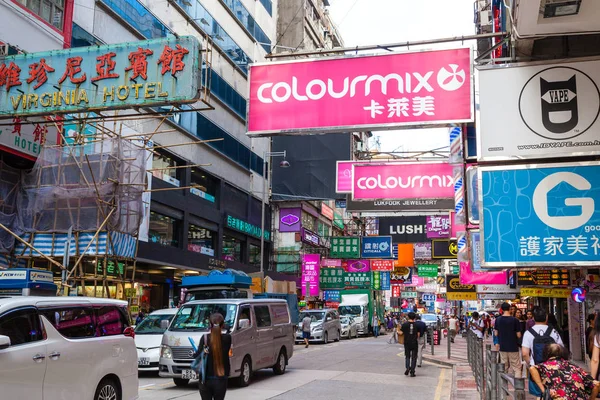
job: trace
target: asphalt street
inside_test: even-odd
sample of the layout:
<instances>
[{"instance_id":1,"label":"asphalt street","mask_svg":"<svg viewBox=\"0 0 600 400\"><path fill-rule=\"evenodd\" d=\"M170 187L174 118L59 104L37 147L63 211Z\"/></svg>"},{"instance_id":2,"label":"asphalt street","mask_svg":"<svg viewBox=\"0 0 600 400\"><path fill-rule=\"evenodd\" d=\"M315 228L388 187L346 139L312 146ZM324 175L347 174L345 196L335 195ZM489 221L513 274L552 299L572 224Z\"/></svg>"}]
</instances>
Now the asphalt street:
<instances>
[{"instance_id":1,"label":"asphalt street","mask_svg":"<svg viewBox=\"0 0 600 400\"><path fill-rule=\"evenodd\" d=\"M413 378L404 376L404 353L401 345L387 343L389 335L376 338L366 338L354 339L326 345L316 344L307 349L302 346L295 346L295 352L289 363L287 372L282 376L275 376L271 370L256 371L253 381L249 387L239 388L231 384L226 399L263 400L267 399L280 400L327 400L369 398L390 399L408 396L426 400L449 400L451 390L452 370L432 364L423 362L423 368L417 368L417 377ZM140 400L200 399L196 382L191 382L187 388L176 387L170 379L158 378L157 374L143 373L140 377Z\"/></svg>"}]
</instances>

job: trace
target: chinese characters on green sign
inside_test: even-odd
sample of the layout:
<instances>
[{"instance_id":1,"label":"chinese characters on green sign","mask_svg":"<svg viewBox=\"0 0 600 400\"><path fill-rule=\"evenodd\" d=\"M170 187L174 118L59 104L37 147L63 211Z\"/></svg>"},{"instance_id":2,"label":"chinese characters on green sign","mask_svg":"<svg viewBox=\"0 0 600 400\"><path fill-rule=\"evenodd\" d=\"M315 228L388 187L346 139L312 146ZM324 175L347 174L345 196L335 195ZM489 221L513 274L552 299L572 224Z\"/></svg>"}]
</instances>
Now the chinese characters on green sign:
<instances>
[{"instance_id":1,"label":"chinese characters on green sign","mask_svg":"<svg viewBox=\"0 0 600 400\"><path fill-rule=\"evenodd\" d=\"M372 276L372 288L375 290L380 290L381 288L381 273L378 271L373 271L371 272Z\"/></svg>"},{"instance_id":2,"label":"chinese characters on green sign","mask_svg":"<svg viewBox=\"0 0 600 400\"><path fill-rule=\"evenodd\" d=\"M331 240L330 258L340 258L355 259L360 258L360 237L332 237Z\"/></svg>"},{"instance_id":3,"label":"chinese characters on green sign","mask_svg":"<svg viewBox=\"0 0 600 400\"><path fill-rule=\"evenodd\" d=\"M245 234L259 238L261 237L261 228L255 225L249 223L238 218L236 218L230 215L226 215L226 226L231 229L236 230ZM264 235L264 239L268 241L270 240L270 232L265 230Z\"/></svg>"},{"instance_id":4,"label":"chinese characters on green sign","mask_svg":"<svg viewBox=\"0 0 600 400\"><path fill-rule=\"evenodd\" d=\"M371 271L367 272L348 272L344 273L344 282L346 287L370 288L371 288Z\"/></svg>"},{"instance_id":5,"label":"chinese characters on green sign","mask_svg":"<svg viewBox=\"0 0 600 400\"><path fill-rule=\"evenodd\" d=\"M420 264L418 265L417 266L417 273L419 277L432 277L434 278L438 276L438 265L432 264Z\"/></svg>"},{"instance_id":6,"label":"chinese characters on green sign","mask_svg":"<svg viewBox=\"0 0 600 400\"><path fill-rule=\"evenodd\" d=\"M341 268L321 268L320 273L320 289L339 289L344 288L344 270Z\"/></svg>"}]
</instances>

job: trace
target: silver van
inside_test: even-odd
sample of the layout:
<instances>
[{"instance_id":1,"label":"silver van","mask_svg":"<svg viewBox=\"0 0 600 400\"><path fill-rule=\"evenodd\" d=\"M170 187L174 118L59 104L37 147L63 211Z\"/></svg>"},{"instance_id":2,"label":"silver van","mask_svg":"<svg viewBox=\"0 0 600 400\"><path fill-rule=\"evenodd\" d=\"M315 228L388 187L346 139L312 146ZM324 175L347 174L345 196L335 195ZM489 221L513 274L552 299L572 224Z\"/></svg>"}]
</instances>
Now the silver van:
<instances>
[{"instance_id":1,"label":"silver van","mask_svg":"<svg viewBox=\"0 0 600 400\"><path fill-rule=\"evenodd\" d=\"M296 335L296 342L303 342L302 321L308 315L311 319L311 332L309 341L320 341L326 344L331 340L339 341L341 338L341 324L338 311L334 309L317 309L313 310L308 310L300 312L299 319L299 326Z\"/></svg>"},{"instance_id":2,"label":"silver van","mask_svg":"<svg viewBox=\"0 0 600 400\"><path fill-rule=\"evenodd\" d=\"M201 337L209 332L209 317L214 313L221 313L225 320L226 329L232 335L232 351L230 355L231 370L230 378L237 378L239 386L249 385L253 371L265 368L273 368L275 374L279 375L285 373L289 359L292 357L294 344L294 327L291 321L289 309L286 300L270 299L218 299L210 300L191 301L182 306L163 335L159 365L159 376L172 378L177 386L185 386L191 381L199 378L191 368L194 352L191 341L198 347Z\"/></svg>"}]
</instances>

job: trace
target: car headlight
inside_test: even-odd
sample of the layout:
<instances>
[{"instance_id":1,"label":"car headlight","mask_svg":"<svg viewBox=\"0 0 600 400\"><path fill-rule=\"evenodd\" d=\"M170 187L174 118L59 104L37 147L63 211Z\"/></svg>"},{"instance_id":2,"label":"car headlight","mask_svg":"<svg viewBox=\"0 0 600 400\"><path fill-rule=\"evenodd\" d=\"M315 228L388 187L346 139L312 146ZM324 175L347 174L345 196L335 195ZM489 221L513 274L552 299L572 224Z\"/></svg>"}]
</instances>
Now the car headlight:
<instances>
[{"instance_id":1,"label":"car headlight","mask_svg":"<svg viewBox=\"0 0 600 400\"><path fill-rule=\"evenodd\" d=\"M323 329L322 325L318 325L314 327L313 330L314 331L322 331Z\"/></svg>"},{"instance_id":2,"label":"car headlight","mask_svg":"<svg viewBox=\"0 0 600 400\"><path fill-rule=\"evenodd\" d=\"M160 352L160 356L161 358L172 359L172 350L169 346L163 345L161 345Z\"/></svg>"}]
</instances>

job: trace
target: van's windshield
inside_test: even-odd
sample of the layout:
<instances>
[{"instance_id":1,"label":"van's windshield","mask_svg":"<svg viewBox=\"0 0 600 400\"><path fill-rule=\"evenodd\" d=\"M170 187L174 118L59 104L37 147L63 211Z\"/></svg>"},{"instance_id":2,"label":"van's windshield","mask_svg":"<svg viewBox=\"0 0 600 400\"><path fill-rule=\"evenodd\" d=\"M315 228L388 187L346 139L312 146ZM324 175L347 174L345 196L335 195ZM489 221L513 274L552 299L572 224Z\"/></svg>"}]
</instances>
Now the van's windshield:
<instances>
[{"instance_id":1,"label":"van's windshield","mask_svg":"<svg viewBox=\"0 0 600 400\"><path fill-rule=\"evenodd\" d=\"M219 313L224 317L226 325L230 327L234 325L237 308L237 305L233 304L193 304L182 306L176 316L170 328L171 331L204 331L209 329L210 325L209 319L212 314Z\"/></svg>"},{"instance_id":2,"label":"van's windshield","mask_svg":"<svg viewBox=\"0 0 600 400\"><path fill-rule=\"evenodd\" d=\"M185 298L185 302L196 300L210 300L232 298L248 298L248 293L234 288L232 289L224 289L202 290L195 290L188 291Z\"/></svg>"},{"instance_id":3,"label":"van's windshield","mask_svg":"<svg viewBox=\"0 0 600 400\"><path fill-rule=\"evenodd\" d=\"M307 315L310 319L311 317L311 322L315 322L322 321L325 317L325 312L320 312L316 311L318 312L305 312L300 314L300 320L304 319Z\"/></svg>"},{"instance_id":4,"label":"van's windshield","mask_svg":"<svg viewBox=\"0 0 600 400\"><path fill-rule=\"evenodd\" d=\"M347 306L339 306L338 311L340 315L345 315L360 316L362 313L362 307L358 305L351 306L349 305Z\"/></svg>"}]
</instances>

